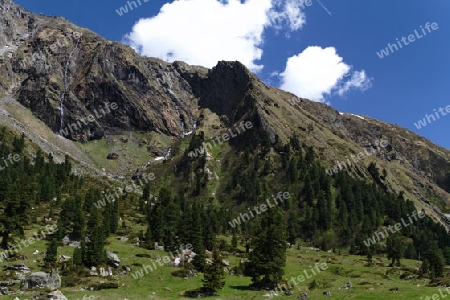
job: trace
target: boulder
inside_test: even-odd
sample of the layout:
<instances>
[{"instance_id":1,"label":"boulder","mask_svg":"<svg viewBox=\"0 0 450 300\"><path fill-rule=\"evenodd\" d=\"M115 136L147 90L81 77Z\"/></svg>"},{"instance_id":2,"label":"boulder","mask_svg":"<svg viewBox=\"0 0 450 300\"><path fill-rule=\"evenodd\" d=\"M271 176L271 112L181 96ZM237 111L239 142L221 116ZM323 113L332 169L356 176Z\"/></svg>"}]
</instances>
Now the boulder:
<instances>
[{"instance_id":1,"label":"boulder","mask_svg":"<svg viewBox=\"0 0 450 300\"><path fill-rule=\"evenodd\" d=\"M111 264L115 267L118 268L120 265L120 260L118 256L117 255L117 254L107 251L107 257L110 263Z\"/></svg>"},{"instance_id":2,"label":"boulder","mask_svg":"<svg viewBox=\"0 0 450 300\"><path fill-rule=\"evenodd\" d=\"M67 236L64 236L63 240L62 240L64 245L66 246L67 245L71 242L70 239L69 235L65 235Z\"/></svg>"},{"instance_id":3,"label":"boulder","mask_svg":"<svg viewBox=\"0 0 450 300\"><path fill-rule=\"evenodd\" d=\"M43 288L57 289L61 287L61 279L58 273L54 270L53 270L48 274L44 272L34 272L29 275L23 282L21 288L22 290L26 289Z\"/></svg>"},{"instance_id":4,"label":"boulder","mask_svg":"<svg viewBox=\"0 0 450 300\"><path fill-rule=\"evenodd\" d=\"M57 290L55 290L48 294L46 299L51 300L68 300L68 298L63 295L61 291Z\"/></svg>"}]
</instances>

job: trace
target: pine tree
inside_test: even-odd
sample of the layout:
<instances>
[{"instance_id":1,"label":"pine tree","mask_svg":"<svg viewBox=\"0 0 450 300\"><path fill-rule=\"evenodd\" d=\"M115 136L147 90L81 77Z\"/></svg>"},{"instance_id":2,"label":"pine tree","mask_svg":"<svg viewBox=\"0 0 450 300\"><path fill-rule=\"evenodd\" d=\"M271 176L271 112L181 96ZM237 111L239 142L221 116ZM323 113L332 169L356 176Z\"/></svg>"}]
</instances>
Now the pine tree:
<instances>
[{"instance_id":1,"label":"pine tree","mask_svg":"<svg viewBox=\"0 0 450 300\"><path fill-rule=\"evenodd\" d=\"M238 241L237 237L235 233L233 233L231 241L231 245L234 251L235 250L236 250L238 245Z\"/></svg>"},{"instance_id":2,"label":"pine tree","mask_svg":"<svg viewBox=\"0 0 450 300\"><path fill-rule=\"evenodd\" d=\"M103 213L102 223L103 233L105 237L108 237L110 233L111 225L110 225L112 210L112 204L108 203L107 203L105 207L105 209Z\"/></svg>"},{"instance_id":3,"label":"pine tree","mask_svg":"<svg viewBox=\"0 0 450 300\"><path fill-rule=\"evenodd\" d=\"M435 243L434 243L426 255L430 265L430 270L432 270L435 277L442 277L444 272L445 266L445 261L441 251Z\"/></svg>"},{"instance_id":4,"label":"pine tree","mask_svg":"<svg viewBox=\"0 0 450 300\"><path fill-rule=\"evenodd\" d=\"M192 262L195 267L199 271L203 272L205 264L206 255L205 254L204 240L203 233L201 213L201 205L194 204L192 208L192 224L188 227L191 235L191 243L193 247L193 250L196 254Z\"/></svg>"},{"instance_id":5,"label":"pine tree","mask_svg":"<svg viewBox=\"0 0 450 300\"><path fill-rule=\"evenodd\" d=\"M147 249L154 249L154 243L153 236L151 228L151 226L148 226L146 231L145 234L145 240L147 247Z\"/></svg>"},{"instance_id":6,"label":"pine tree","mask_svg":"<svg viewBox=\"0 0 450 300\"><path fill-rule=\"evenodd\" d=\"M112 233L116 233L118 228L119 216L118 218L119 212L119 199L116 199L113 203L113 207L110 216L110 232Z\"/></svg>"},{"instance_id":7,"label":"pine tree","mask_svg":"<svg viewBox=\"0 0 450 300\"><path fill-rule=\"evenodd\" d=\"M430 265L428 259L425 258L422 263L421 268L421 274L427 274L429 271Z\"/></svg>"},{"instance_id":8,"label":"pine tree","mask_svg":"<svg viewBox=\"0 0 450 300\"><path fill-rule=\"evenodd\" d=\"M221 289L222 289L225 284L225 275L224 268L222 264L222 260L220 256L219 250L215 246L212 252L212 264L205 266L203 282L203 289L207 291L211 291L216 292Z\"/></svg>"},{"instance_id":9,"label":"pine tree","mask_svg":"<svg viewBox=\"0 0 450 300\"><path fill-rule=\"evenodd\" d=\"M73 254L73 256L72 261L74 266L81 266L83 263L83 253L81 248L75 248Z\"/></svg>"},{"instance_id":10,"label":"pine tree","mask_svg":"<svg viewBox=\"0 0 450 300\"><path fill-rule=\"evenodd\" d=\"M92 232L89 237L89 241L86 243L85 254L85 259L84 264L88 267L96 266L105 262L104 251L104 237L103 228L97 226Z\"/></svg>"},{"instance_id":11,"label":"pine tree","mask_svg":"<svg viewBox=\"0 0 450 300\"><path fill-rule=\"evenodd\" d=\"M288 178L290 183L293 183L297 182L298 178L298 176L297 163L295 158L291 158L290 162L289 163L287 174L288 174Z\"/></svg>"},{"instance_id":12,"label":"pine tree","mask_svg":"<svg viewBox=\"0 0 450 300\"><path fill-rule=\"evenodd\" d=\"M252 282L254 283L279 282L284 274L283 268L286 264L286 227L284 218L281 210L279 209L273 208L264 215L261 221L260 230L257 235L254 245L254 249L249 256L249 262L246 266L246 274L252 277Z\"/></svg>"},{"instance_id":13,"label":"pine tree","mask_svg":"<svg viewBox=\"0 0 450 300\"><path fill-rule=\"evenodd\" d=\"M2 237L0 248L8 249L10 234L17 234L23 237L23 227L27 224L29 215L28 214L29 203L26 200L24 196L19 193L20 188L14 184L6 187L6 198L2 201L4 204L4 211L0 215L0 234Z\"/></svg>"},{"instance_id":14,"label":"pine tree","mask_svg":"<svg viewBox=\"0 0 450 300\"><path fill-rule=\"evenodd\" d=\"M50 266L54 264L57 260L57 241L54 237L48 245L46 250L46 254L44 260L45 264L48 266Z\"/></svg>"},{"instance_id":15,"label":"pine tree","mask_svg":"<svg viewBox=\"0 0 450 300\"><path fill-rule=\"evenodd\" d=\"M389 259L391 259L391 263L390 266L394 266L396 262L399 267L400 263L400 259L402 258L404 250L404 244L401 240L399 236L396 234L397 235L392 235L387 238L387 250L386 248L388 260Z\"/></svg>"},{"instance_id":16,"label":"pine tree","mask_svg":"<svg viewBox=\"0 0 450 300\"><path fill-rule=\"evenodd\" d=\"M93 206L91 206L89 220L88 218L87 226L86 230L88 235L92 233L97 227L99 224L99 218L98 209Z\"/></svg>"}]
</instances>

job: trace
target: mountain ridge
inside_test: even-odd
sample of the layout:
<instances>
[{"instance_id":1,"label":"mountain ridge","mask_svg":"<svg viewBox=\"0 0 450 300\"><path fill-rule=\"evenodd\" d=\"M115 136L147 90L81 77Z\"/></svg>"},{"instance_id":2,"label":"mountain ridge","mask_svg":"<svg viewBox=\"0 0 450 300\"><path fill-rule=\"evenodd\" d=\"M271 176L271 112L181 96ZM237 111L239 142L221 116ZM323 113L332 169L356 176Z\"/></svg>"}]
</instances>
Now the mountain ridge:
<instances>
[{"instance_id":1,"label":"mountain ridge","mask_svg":"<svg viewBox=\"0 0 450 300\"><path fill-rule=\"evenodd\" d=\"M65 137L74 142L88 143L104 139L113 144L114 137L130 132L153 132L163 140L150 149L154 155L161 156L177 141L181 140L193 132L203 130L210 138L222 128L230 128L234 123L247 119L260 124L260 134L268 133L271 143L286 142L294 135L317 150L320 160L329 167L348 156L373 147L376 140L387 139L389 146L373 158L379 165L387 170L389 186L394 191L406 190L407 196L426 208L425 200L449 211L450 173L450 150L438 146L406 129L374 119L340 112L325 104L299 98L292 94L266 85L239 62L220 62L212 69L188 65L182 62L168 63L156 58L141 57L130 47L104 39L87 29L76 26L62 18L36 15L6 0L1 0L0 5L5 12L0 19L0 26L5 34L0 35L0 67L7 71L0 76L0 94L11 96L31 111L57 135L68 125L73 124L94 114L94 109L116 102L119 108L92 122L87 123ZM347 170L354 175L372 180L366 166L372 158ZM119 169L117 174L139 166L132 164ZM14 18L14 30L10 25ZM210 124L206 120L216 120Z\"/></svg>"}]
</instances>

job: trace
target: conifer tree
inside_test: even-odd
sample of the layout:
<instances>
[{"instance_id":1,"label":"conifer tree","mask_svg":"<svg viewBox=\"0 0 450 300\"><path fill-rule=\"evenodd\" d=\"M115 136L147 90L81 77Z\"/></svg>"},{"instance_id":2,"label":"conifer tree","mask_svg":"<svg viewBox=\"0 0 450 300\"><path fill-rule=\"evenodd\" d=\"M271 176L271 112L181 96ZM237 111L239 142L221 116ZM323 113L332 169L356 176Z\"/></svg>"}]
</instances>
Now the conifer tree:
<instances>
[{"instance_id":1,"label":"conifer tree","mask_svg":"<svg viewBox=\"0 0 450 300\"><path fill-rule=\"evenodd\" d=\"M4 249L8 249L10 234L17 234L23 237L23 228L27 223L29 218L28 213L29 204L23 194L22 196L19 192L20 189L13 184L6 187L6 196L4 200L4 209L0 216L0 234L2 238L0 248Z\"/></svg>"},{"instance_id":2,"label":"conifer tree","mask_svg":"<svg viewBox=\"0 0 450 300\"><path fill-rule=\"evenodd\" d=\"M81 266L83 263L83 253L81 248L75 248L73 254L73 256L72 261L74 266Z\"/></svg>"},{"instance_id":3,"label":"conifer tree","mask_svg":"<svg viewBox=\"0 0 450 300\"><path fill-rule=\"evenodd\" d=\"M145 240L147 247L147 249L154 249L154 243L153 236L151 228L151 226L148 226L146 231L145 234Z\"/></svg>"},{"instance_id":4,"label":"conifer tree","mask_svg":"<svg viewBox=\"0 0 450 300\"><path fill-rule=\"evenodd\" d=\"M426 256L429 262L430 267L430 271L431 269L433 273L433 276L438 277L442 277L444 272L445 266L445 261L441 251L436 244L437 243L433 243Z\"/></svg>"},{"instance_id":5,"label":"conifer tree","mask_svg":"<svg viewBox=\"0 0 450 300\"><path fill-rule=\"evenodd\" d=\"M400 260L403 255L404 249L404 245L400 238L397 234L394 235L392 235L387 238L387 250L386 248L388 260L389 259L391 259L391 263L390 266L394 266L396 262L399 267L400 263Z\"/></svg>"},{"instance_id":6,"label":"conifer tree","mask_svg":"<svg viewBox=\"0 0 450 300\"><path fill-rule=\"evenodd\" d=\"M283 268L286 264L286 227L282 210L274 208L265 213L261 221L260 229L257 235L254 245L254 249L249 256L249 262L246 266L246 274L252 277L252 283L267 282L279 282L281 279L284 272Z\"/></svg>"},{"instance_id":7,"label":"conifer tree","mask_svg":"<svg viewBox=\"0 0 450 300\"><path fill-rule=\"evenodd\" d=\"M231 241L231 245L234 251L235 250L236 250L238 245L238 241L237 237L235 233L234 234L233 232Z\"/></svg>"},{"instance_id":8,"label":"conifer tree","mask_svg":"<svg viewBox=\"0 0 450 300\"><path fill-rule=\"evenodd\" d=\"M214 246L212 253L212 263L205 266L203 282L203 289L207 291L211 291L216 292L221 289L222 289L225 284L225 275L224 268L222 264L222 259L221 259L219 250Z\"/></svg>"},{"instance_id":9,"label":"conifer tree","mask_svg":"<svg viewBox=\"0 0 450 300\"><path fill-rule=\"evenodd\" d=\"M110 232L112 233L116 233L118 228L119 216L118 218L119 212L119 199L116 199L113 203L113 207L110 216Z\"/></svg>"},{"instance_id":10,"label":"conifer tree","mask_svg":"<svg viewBox=\"0 0 450 300\"><path fill-rule=\"evenodd\" d=\"M105 262L104 251L104 237L103 228L98 226L90 233L89 240L86 244L85 253L85 260L84 264L88 267L96 266Z\"/></svg>"},{"instance_id":11,"label":"conifer tree","mask_svg":"<svg viewBox=\"0 0 450 300\"><path fill-rule=\"evenodd\" d=\"M52 265L56 262L57 258L57 242L56 238L52 238L51 242L48 245L46 250L46 254L44 260L44 261L47 266L51 266Z\"/></svg>"},{"instance_id":12,"label":"conifer tree","mask_svg":"<svg viewBox=\"0 0 450 300\"><path fill-rule=\"evenodd\" d=\"M193 246L193 250L196 254L192 262L196 269L203 272L205 264L205 259L206 259L203 234L203 229L201 226L202 223L200 207L199 205L194 204L192 210L192 225L191 223L189 229L191 232L191 237L192 241L190 242Z\"/></svg>"}]
</instances>

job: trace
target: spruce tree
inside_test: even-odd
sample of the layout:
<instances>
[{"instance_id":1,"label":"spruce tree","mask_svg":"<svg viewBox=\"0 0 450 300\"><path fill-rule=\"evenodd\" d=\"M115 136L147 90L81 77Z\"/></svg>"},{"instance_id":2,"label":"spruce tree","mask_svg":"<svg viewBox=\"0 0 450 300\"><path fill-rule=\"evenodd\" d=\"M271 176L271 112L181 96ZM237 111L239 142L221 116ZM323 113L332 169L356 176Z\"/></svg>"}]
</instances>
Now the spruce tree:
<instances>
[{"instance_id":1,"label":"spruce tree","mask_svg":"<svg viewBox=\"0 0 450 300\"><path fill-rule=\"evenodd\" d=\"M19 193L20 188L14 184L6 187L6 198L2 201L4 204L4 209L0 216L0 234L2 238L0 248L4 249L8 249L10 234L17 234L23 237L23 228L28 222L29 217L28 212L29 204L25 197Z\"/></svg>"},{"instance_id":2,"label":"spruce tree","mask_svg":"<svg viewBox=\"0 0 450 300\"><path fill-rule=\"evenodd\" d=\"M48 245L46 250L46 254L44 260L45 264L48 266L52 266L57 260L57 242L56 238L52 238L51 242Z\"/></svg>"},{"instance_id":3,"label":"spruce tree","mask_svg":"<svg viewBox=\"0 0 450 300\"><path fill-rule=\"evenodd\" d=\"M112 233L116 233L118 228L118 224L119 218L118 220L119 210L119 199L116 199L113 203L113 207L110 216L110 232Z\"/></svg>"},{"instance_id":4,"label":"spruce tree","mask_svg":"<svg viewBox=\"0 0 450 300\"><path fill-rule=\"evenodd\" d=\"M203 243L204 241L202 223L200 207L202 206L194 204L192 210L192 223L189 228L191 233L191 237L192 241L190 242L193 246L193 250L196 254L192 262L198 271L203 272L205 264L206 255L205 254L205 248Z\"/></svg>"},{"instance_id":5,"label":"spruce tree","mask_svg":"<svg viewBox=\"0 0 450 300\"><path fill-rule=\"evenodd\" d=\"M434 243L430 249L429 250L426 256L429 262L430 266L430 270L432 270L435 277L442 277L445 269L445 260L442 254L442 252L435 243Z\"/></svg>"},{"instance_id":6,"label":"spruce tree","mask_svg":"<svg viewBox=\"0 0 450 300\"><path fill-rule=\"evenodd\" d=\"M218 290L222 289L225 284L225 275L224 268L222 264L222 260L220 256L219 250L214 246L212 253L212 264L205 266L203 282L203 289L207 291L217 292Z\"/></svg>"},{"instance_id":7,"label":"spruce tree","mask_svg":"<svg viewBox=\"0 0 450 300\"><path fill-rule=\"evenodd\" d=\"M391 262L390 266L398 265L399 267L400 263L400 259L402 258L404 251L404 245L400 238L397 234L393 235L392 235L387 238L387 248L386 250L388 259L391 259Z\"/></svg>"},{"instance_id":8,"label":"spruce tree","mask_svg":"<svg viewBox=\"0 0 450 300\"><path fill-rule=\"evenodd\" d=\"M104 251L104 237L103 228L97 226L91 233L89 237L89 241L86 243L85 258L84 264L88 267L96 266L105 262Z\"/></svg>"},{"instance_id":9,"label":"spruce tree","mask_svg":"<svg viewBox=\"0 0 450 300\"><path fill-rule=\"evenodd\" d=\"M265 213L261 221L260 229L257 235L254 245L254 249L249 256L249 262L246 266L246 274L252 277L252 283L258 283L279 282L282 278L284 272L283 268L286 264L286 227L282 210L274 208Z\"/></svg>"},{"instance_id":10,"label":"spruce tree","mask_svg":"<svg viewBox=\"0 0 450 300\"><path fill-rule=\"evenodd\" d=\"M81 248L75 248L73 254L73 256L72 261L74 266L79 266L83 265L83 252Z\"/></svg>"},{"instance_id":11,"label":"spruce tree","mask_svg":"<svg viewBox=\"0 0 450 300\"><path fill-rule=\"evenodd\" d=\"M238 245L238 241L237 237L235 233L233 233L231 241L231 245L234 251L235 250L236 250Z\"/></svg>"},{"instance_id":12,"label":"spruce tree","mask_svg":"<svg viewBox=\"0 0 450 300\"><path fill-rule=\"evenodd\" d=\"M151 228L151 226L148 226L145 235L145 240L147 247L147 249L149 249L153 250L154 248L154 243L153 236Z\"/></svg>"}]
</instances>

